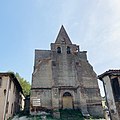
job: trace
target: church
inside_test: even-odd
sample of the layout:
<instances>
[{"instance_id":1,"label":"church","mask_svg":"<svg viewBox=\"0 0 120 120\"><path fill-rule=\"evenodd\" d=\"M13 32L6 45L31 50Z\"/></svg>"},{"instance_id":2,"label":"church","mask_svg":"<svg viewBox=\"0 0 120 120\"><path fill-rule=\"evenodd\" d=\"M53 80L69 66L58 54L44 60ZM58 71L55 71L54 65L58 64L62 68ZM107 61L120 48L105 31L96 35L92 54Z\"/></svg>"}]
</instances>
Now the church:
<instances>
[{"instance_id":1,"label":"church","mask_svg":"<svg viewBox=\"0 0 120 120\"><path fill-rule=\"evenodd\" d=\"M79 47L79 45L73 44L68 35L64 27L65 26L61 26L60 30L56 39L54 43L51 43L51 49L49 50L35 50L34 71L33 69L32 79L32 83L30 101L31 102L30 109L30 114L34 114L36 110L37 112L43 108L59 112L60 109L80 109L83 115L102 116L103 116L103 112L101 102L100 90L99 89L97 80L97 76L89 62L87 58L86 51L81 51Z\"/></svg>"}]
</instances>

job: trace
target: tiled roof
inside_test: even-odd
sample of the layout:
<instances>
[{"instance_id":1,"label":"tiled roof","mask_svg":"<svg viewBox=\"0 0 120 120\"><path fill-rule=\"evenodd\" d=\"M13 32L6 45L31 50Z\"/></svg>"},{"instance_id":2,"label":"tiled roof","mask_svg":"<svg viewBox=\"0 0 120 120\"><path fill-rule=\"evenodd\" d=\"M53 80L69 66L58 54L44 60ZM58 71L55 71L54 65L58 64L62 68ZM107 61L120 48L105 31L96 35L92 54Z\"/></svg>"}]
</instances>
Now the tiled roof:
<instances>
[{"instance_id":1,"label":"tiled roof","mask_svg":"<svg viewBox=\"0 0 120 120\"><path fill-rule=\"evenodd\" d=\"M111 69L113 70L109 70L98 76L98 77L101 81L103 77L109 75L107 76L112 75L114 76L115 75L120 76L120 68L119 70L115 70Z\"/></svg>"},{"instance_id":2,"label":"tiled roof","mask_svg":"<svg viewBox=\"0 0 120 120\"><path fill-rule=\"evenodd\" d=\"M12 79L14 83L21 92L23 94L22 88L18 80L13 72L0 72L0 75L3 76L10 76Z\"/></svg>"}]
</instances>

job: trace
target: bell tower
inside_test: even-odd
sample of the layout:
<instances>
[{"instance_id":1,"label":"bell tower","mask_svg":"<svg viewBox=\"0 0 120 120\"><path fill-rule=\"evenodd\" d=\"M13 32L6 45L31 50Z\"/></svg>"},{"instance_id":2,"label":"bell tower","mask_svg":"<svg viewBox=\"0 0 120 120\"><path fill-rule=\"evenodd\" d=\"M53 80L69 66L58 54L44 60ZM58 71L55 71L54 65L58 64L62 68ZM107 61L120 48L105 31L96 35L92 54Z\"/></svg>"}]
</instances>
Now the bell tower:
<instances>
[{"instance_id":1,"label":"bell tower","mask_svg":"<svg viewBox=\"0 0 120 120\"><path fill-rule=\"evenodd\" d=\"M74 44L72 44L72 43L63 25L62 25L59 32L57 37L55 41L55 43L51 43L51 49L52 51L56 51L57 53L61 53L65 54L65 53L69 54L74 53L79 51L79 46L78 46Z\"/></svg>"}]
</instances>

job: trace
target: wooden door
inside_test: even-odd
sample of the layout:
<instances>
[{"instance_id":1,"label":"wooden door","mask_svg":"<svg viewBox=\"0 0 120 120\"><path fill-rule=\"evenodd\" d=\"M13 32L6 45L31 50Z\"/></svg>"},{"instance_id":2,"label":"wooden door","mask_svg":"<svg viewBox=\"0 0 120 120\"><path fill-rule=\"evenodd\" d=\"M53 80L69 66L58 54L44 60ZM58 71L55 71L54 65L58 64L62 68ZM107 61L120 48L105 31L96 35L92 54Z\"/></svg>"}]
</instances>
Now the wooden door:
<instances>
[{"instance_id":1,"label":"wooden door","mask_svg":"<svg viewBox=\"0 0 120 120\"><path fill-rule=\"evenodd\" d=\"M69 93L65 93L63 96L63 109L73 109L73 99L70 93L68 94Z\"/></svg>"}]
</instances>

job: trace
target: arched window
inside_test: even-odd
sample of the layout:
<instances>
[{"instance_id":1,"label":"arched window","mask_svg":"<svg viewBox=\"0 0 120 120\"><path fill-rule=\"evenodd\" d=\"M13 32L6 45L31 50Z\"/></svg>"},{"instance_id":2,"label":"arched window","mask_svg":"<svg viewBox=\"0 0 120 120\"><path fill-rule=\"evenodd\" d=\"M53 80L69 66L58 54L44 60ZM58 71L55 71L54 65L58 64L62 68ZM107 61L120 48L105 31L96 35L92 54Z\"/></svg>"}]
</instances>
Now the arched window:
<instances>
[{"instance_id":1,"label":"arched window","mask_svg":"<svg viewBox=\"0 0 120 120\"><path fill-rule=\"evenodd\" d=\"M57 53L61 53L61 48L59 47L57 47Z\"/></svg>"},{"instance_id":2,"label":"arched window","mask_svg":"<svg viewBox=\"0 0 120 120\"><path fill-rule=\"evenodd\" d=\"M67 54L70 54L71 53L70 48L71 47L67 46Z\"/></svg>"},{"instance_id":3,"label":"arched window","mask_svg":"<svg viewBox=\"0 0 120 120\"><path fill-rule=\"evenodd\" d=\"M68 92L66 92L62 95L65 96L73 96Z\"/></svg>"}]
</instances>

